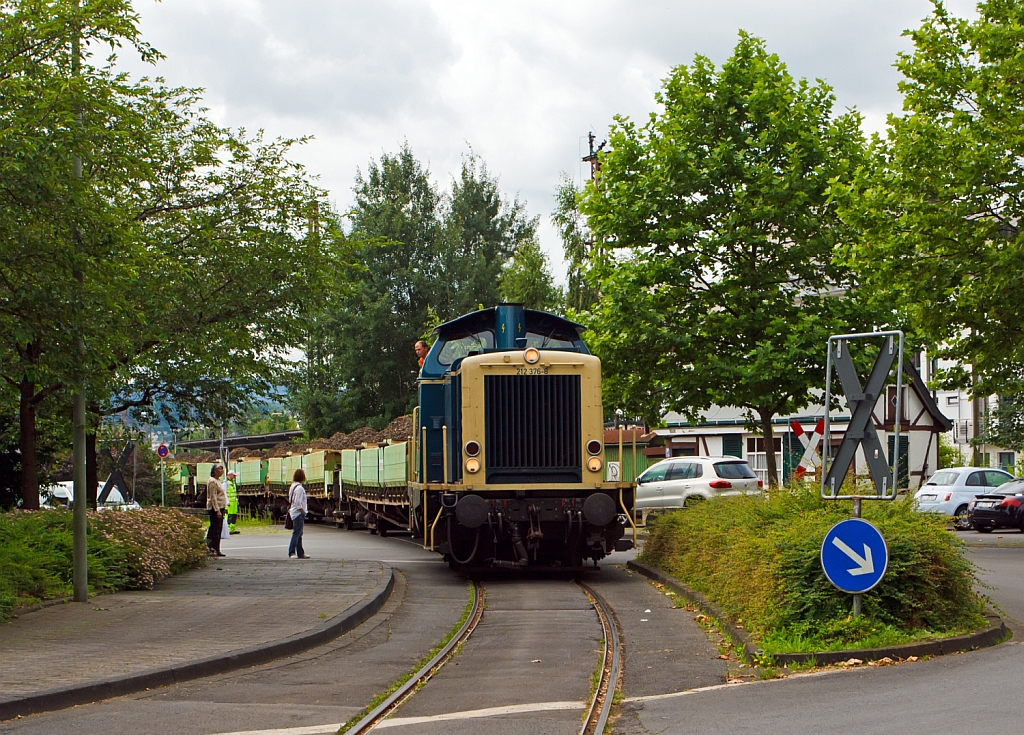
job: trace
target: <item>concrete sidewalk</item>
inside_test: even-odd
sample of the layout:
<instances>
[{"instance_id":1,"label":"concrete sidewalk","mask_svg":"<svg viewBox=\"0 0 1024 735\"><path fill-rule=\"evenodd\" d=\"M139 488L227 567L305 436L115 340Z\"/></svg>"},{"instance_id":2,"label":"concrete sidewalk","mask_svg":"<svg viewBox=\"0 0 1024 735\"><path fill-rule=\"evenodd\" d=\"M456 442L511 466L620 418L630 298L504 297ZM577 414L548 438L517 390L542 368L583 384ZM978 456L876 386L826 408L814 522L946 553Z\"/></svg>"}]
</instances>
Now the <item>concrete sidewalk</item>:
<instances>
[{"instance_id":1,"label":"concrete sidewalk","mask_svg":"<svg viewBox=\"0 0 1024 735\"><path fill-rule=\"evenodd\" d=\"M87 604L62 604L31 612L0 626L0 719L79 704L261 663L319 645L351 629L375 613L386 600L393 584L392 571L386 564L368 561L225 558L211 561L207 567L164 580L153 590L94 596Z\"/></svg>"}]
</instances>

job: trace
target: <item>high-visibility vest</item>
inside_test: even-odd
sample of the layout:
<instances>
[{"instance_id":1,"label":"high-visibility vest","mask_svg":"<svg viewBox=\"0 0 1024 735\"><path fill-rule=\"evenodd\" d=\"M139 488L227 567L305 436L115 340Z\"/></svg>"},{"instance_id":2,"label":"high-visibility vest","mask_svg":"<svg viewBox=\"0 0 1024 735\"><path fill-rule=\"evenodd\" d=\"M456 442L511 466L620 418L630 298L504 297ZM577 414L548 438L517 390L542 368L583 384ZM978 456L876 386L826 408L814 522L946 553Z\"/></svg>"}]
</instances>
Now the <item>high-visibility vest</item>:
<instances>
[{"instance_id":1,"label":"high-visibility vest","mask_svg":"<svg viewBox=\"0 0 1024 735\"><path fill-rule=\"evenodd\" d=\"M227 506L227 514L238 514L238 507L237 490L235 482L229 479L226 483L226 493L228 501Z\"/></svg>"}]
</instances>

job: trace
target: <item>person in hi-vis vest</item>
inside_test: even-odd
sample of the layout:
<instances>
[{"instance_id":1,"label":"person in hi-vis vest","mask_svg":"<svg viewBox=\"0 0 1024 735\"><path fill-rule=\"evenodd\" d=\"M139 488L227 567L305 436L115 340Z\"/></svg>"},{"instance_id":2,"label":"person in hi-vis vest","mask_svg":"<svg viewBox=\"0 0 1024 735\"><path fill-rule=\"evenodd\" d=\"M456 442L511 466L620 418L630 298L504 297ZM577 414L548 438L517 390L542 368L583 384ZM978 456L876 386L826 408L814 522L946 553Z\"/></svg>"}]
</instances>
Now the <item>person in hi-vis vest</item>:
<instances>
[{"instance_id":1,"label":"person in hi-vis vest","mask_svg":"<svg viewBox=\"0 0 1024 735\"><path fill-rule=\"evenodd\" d=\"M227 508L227 526L230 534L236 534L240 533L236 528L238 509L238 502L236 482L236 473L232 470L227 473L226 492L228 501Z\"/></svg>"}]
</instances>

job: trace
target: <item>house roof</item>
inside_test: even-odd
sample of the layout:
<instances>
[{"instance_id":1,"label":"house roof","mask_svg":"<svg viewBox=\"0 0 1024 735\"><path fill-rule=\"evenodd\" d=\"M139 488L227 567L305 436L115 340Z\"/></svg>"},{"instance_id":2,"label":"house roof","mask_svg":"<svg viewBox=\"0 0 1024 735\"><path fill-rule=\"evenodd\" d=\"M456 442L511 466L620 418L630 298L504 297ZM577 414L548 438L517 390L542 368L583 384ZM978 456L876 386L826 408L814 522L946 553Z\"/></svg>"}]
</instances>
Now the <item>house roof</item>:
<instances>
[{"instance_id":1,"label":"house roof","mask_svg":"<svg viewBox=\"0 0 1024 735\"><path fill-rule=\"evenodd\" d=\"M939 408L931 392L926 385L911 361L904 361L904 371L910 381L910 386L918 396L926 410L943 432L951 431L953 425L951 420L944 415Z\"/></svg>"}]
</instances>

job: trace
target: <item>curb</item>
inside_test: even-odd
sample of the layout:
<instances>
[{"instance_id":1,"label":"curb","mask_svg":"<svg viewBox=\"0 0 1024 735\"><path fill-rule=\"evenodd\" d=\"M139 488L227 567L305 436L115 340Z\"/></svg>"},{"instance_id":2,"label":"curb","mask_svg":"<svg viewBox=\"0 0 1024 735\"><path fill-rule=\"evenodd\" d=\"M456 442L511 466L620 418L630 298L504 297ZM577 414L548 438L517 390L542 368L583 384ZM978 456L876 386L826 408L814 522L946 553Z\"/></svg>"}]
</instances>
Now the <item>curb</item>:
<instances>
[{"instance_id":1,"label":"curb","mask_svg":"<svg viewBox=\"0 0 1024 735\"><path fill-rule=\"evenodd\" d=\"M389 567L387 571L387 581L370 596L342 614L310 630L286 638L208 658L67 687L56 688L11 700L0 702L0 721L22 716L67 708L195 679L224 673L265 663L322 645L348 632L376 614L390 596L395 584L395 570Z\"/></svg>"},{"instance_id":2,"label":"curb","mask_svg":"<svg viewBox=\"0 0 1024 735\"><path fill-rule=\"evenodd\" d=\"M993 646L1006 638L1009 633L1004 622L996 615L989 611L985 615L990 625L984 630L969 634L932 641L926 641L882 648L808 653L787 653L775 654L770 657L772 665L785 666L813 661L819 665L840 663L854 658L865 662L884 658L903 659L913 656L936 656L962 652ZM752 643L749 632L727 621L728 617L704 595L661 571L635 561L628 561L627 567L667 587L677 594L694 604L707 614L717 619L721 626L740 644L747 659L752 662L762 658L763 653L757 645Z\"/></svg>"}]
</instances>

